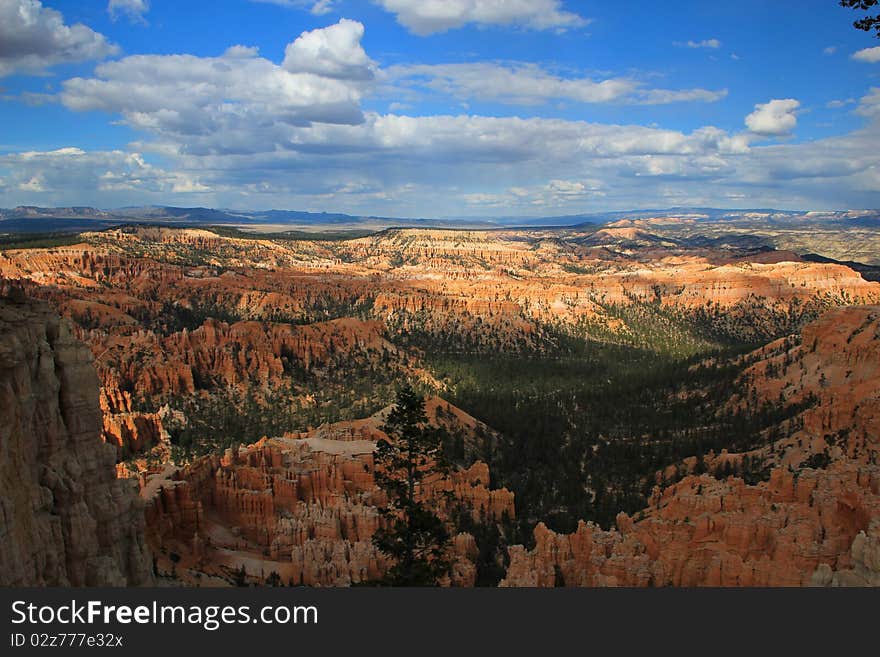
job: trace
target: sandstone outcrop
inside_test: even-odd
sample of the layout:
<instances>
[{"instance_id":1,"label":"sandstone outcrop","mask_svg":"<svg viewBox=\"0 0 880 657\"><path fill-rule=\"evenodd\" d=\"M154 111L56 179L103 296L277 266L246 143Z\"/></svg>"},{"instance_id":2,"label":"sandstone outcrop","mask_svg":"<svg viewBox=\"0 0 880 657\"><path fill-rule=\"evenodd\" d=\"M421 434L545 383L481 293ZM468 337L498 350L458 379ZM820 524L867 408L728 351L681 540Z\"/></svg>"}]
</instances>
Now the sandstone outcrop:
<instances>
[{"instance_id":1,"label":"sandstone outcrop","mask_svg":"<svg viewBox=\"0 0 880 657\"><path fill-rule=\"evenodd\" d=\"M835 571L827 564L821 564L814 573L810 583L815 586L880 586L880 521L874 520L866 532L860 532L853 541L851 549L851 568L843 570Z\"/></svg>"},{"instance_id":2,"label":"sandstone outcrop","mask_svg":"<svg viewBox=\"0 0 880 657\"><path fill-rule=\"evenodd\" d=\"M77 336L92 347L104 391L105 439L117 446L121 459L152 449L162 438L164 426L154 411L169 398L229 387L258 390L290 383L299 370L323 371L352 362L395 369L426 381L430 377L413 366L412 356L391 345L387 338L421 336L421 341L478 352L552 349L555 338L547 327L600 326L609 335L626 335L631 327L608 308L614 305L652 302L752 339L778 334L780 328L834 304L880 301L880 284L864 281L857 272L840 265L802 262L797 255L778 252L742 252L691 246L653 234L660 225L622 222L596 231L491 231L397 229L342 242L255 240L224 237L207 230L134 227L84 234L81 245L0 252L0 276L27 284L28 294L44 299L73 322Z\"/></svg>"},{"instance_id":3,"label":"sandstone outcrop","mask_svg":"<svg viewBox=\"0 0 880 657\"><path fill-rule=\"evenodd\" d=\"M435 347L468 354L552 350L560 333L596 328L612 342L636 330L621 308L649 308L688 325L756 342L796 330L817 313L836 306L880 302L880 287L844 265L804 262L795 252L714 247L664 234L657 222L621 223L598 230L541 231L389 230L360 239L335 242L227 238L206 230L137 227L85 234L81 245L0 252L0 277L16 280L71 321L72 333L91 349L101 386L98 429L120 460L149 453L168 463L168 436L182 409L247 395L274 410L317 402L297 387L306 379L328 390L356 370L437 384L419 365L420 350ZM877 308L843 308L804 328L801 340L781 339L751 355L743 381L757 400L803 403L805 410L753 452L708 454L702 461L714 475L694 476L696 456L661 473L657 482L676 481L633 518L619 516L617 530L605 531L586 523L568 537L537 526L535 550L512 548L507 585L790 584L872 581L879 420ZM141 464L139 475L147 503L148 535L161 571L189 583L265 582L335 585L374 579L386 566L368 540L378 523L370 453L380 421L370 417L267 440L180 468ZM478 465L432 484L484 517L497 518L513 512L511 494L490 489L486 466ZM55 572L39 581L84 582L82 561L105 554L98 548L71 547L75 565L62 576L57 554L16 559L27 572ZM433 400L433 421L464 432L469 457L491 431L457 409ZM473 537L464 533L453 541L457 562L451 584L473 582ZM49 504L73 505L84 518L92 495L53 482ZM745 460L772 473L770 480L751 486L721 473L743 467ZM65 426L50 423L51 431L79 435L78 412L58 410L74 419ZM109 567L96 580L137 581L124 567L111 577ZM36 524L19 538L26 543L49 531ZM10 470L3 485L19 486ZM71 529L72 545L86 532ZM356 403L374 402L362 390Z\"/></svg>"},{"instance_id":4,"label":"sandstone outcrop","mask_svg":"<svg viewBox=\"0 0 880 657\"><path fill-rule=\"evenodd\" d=\"M342 319L302 326L276 323L240 322L231 325L214 319L208 319L194 331L183 330L166 337L152 333L142 333L138 336L93 338L93 349L99 353L98 367L103 381L108 410L131 412L132 398L165 398L218 388L253 386L265 389L300 371L340 364L353 358L378 360L396 355L397 349L383 338L381 324L351 319Z\"/></svg>"},{"instance_id":5,"label":"sandstone outcrop","mask_svg":"<svg viewBox=\"0 0 880 657\"><path fill-rule=\"evenodd\" d=\"M312 432L262 440L248 447L227 450L224 456L207 456L182 469L172 468L145 478L142 495L147 501L148 538L162 571L190 584L239 581L318 586L346 586L379 579L389 565L385 556L378 552L370 540L381 522L377 508L385 500L373 477L375 441L386 438L379 428L387 411L364 420L322 426ZM459 504L471 510L475 521L494 521L514 516L513 494L505 489L489 490L489 473L487 465L478 462L469 468L426 480L421 495L433 500L440 514L450 518ZM461 534L452 542L455 565L450 581L452 585L472 585L475 577L473 536ZM439 400L431 400L429 407L453 408ZM468 415L451 411L445 418Z\"/></svg>"},{"instance_id":6,"label":"sandstone outcrop","mask_svg":"<svg viewBox=\"0 0 880 657\"><path fill-rule=\"evenodd\" d=\"M880 306L835 309L805 328L798 345L784 339L753 354L757 361L743 374L758 396L799 401L812 394L816 400L801 413L799 430L784 432L784 437L747 455L753 461L772 468L769 480L750 486L737 476L720 476L719 461L739 462L744 455L725 454L705 459L716 475L689 475L662 490L656 487L650 506L632 518L620 513L614 529L606 531L591 523L581 523L573 535L556 534L540 523L534 530L536 547L529 551L520 546L510 548L510 564L503 586L750 586L863 585L876 583L880 505Z\"/></svg>"},{"instance_id":7,"label":"sandstone outcrop","mask_svg":"<svg viewBox=\"0 0 880 657\"><path fill-rule=\"evenodd\" d=\"M115 450L101 441L101 411L98 400L98 384L89 350L71 336L69 325L40 304L24 299L0 299L0 586L117 586L145 584L151 581L150 558L144 539L143 506L131 481L116 479Z\"/></svg>"},{"instance_id":8,"label":"sandstone outcrop","mask_svg":"<svg viewBox=\"0 0 880 657\"><path fill-rule=\"evenodd\" d=\"M866 281L848 266L801 261L797 255L780 252L745 252L686 246L626 227L609 227L596 232L389 230L364 238L340 242L248 240L226 238L206 231L136 228L85 234L83 245L0 253L0 275L35 285L31 292L47 299L89 333L82 336L89 344L103 336L132 336L147 327L165 334L179 330L171 316L178 315L188 322L206 317L252 321L311 323L346 316L371 317L396 330L418 330L434 337L471 335L480 349L540 349L549 338L541 333L543 324L576 325L584 319L625 329L608 311L607 305L657 301L681 313L703 313L708 321L724 323L732 314L765 325L793 312L839 304L880 302L880 284ZM187 380L162 381L162 385L188 386Z\"/></svg>"},{"instance_id":9,"label":"sandstone outcrop","mask_svg":"<svg viewBox=\"0 0 880 657\"><path fill-rule=\"evenodd\" d=\"M846 569L852 565L851 545L875 517L880 519L880 470L842 464L828 470L805 470L798 478L782 469L773 470L770 482L749 486L735 476L721 482L707 475L689 477L663 491L637 522L621 513L615 530L605 531L593 524L582 523L572 535L558 535L541 524L535 530L536 547L530 552L519 546L510 549L511 560L503 586L803 586L811 584L813 574L822 564L833 569Z\"/></svg>"}]
</instances>

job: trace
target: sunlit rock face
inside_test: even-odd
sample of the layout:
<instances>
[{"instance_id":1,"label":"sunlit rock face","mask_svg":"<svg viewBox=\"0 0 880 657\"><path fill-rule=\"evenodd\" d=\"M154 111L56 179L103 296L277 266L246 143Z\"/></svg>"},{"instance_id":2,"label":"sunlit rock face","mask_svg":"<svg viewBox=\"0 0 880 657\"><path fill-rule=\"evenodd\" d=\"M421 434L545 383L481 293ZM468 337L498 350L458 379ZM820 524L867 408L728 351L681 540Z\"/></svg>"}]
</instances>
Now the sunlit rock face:
<instances>
[{"instance_id":1,"label":"sunlit rock face","mask_svg":"<svg viewBox=\"0 0 880 657\"><path fill-rule=\"evenodd\" d=\"M254 583L276 582L284 585L345 586L379 580L391 564L370 542L381 521L377 507L385 503L384 493L375 484L373 453L377 441L388 438L380 429L386 411L362 420L325 425L310 432L263 440L244 448L227 450L226 455L205 457L184 468L172 468L144 479L142 495L147 501L148 538L161 572L193 585L228 584L238 580ZM479 461L469 468L427 478L419 493L448 521L461 505L478 521L490 522L515 517L513 494L505 489L489 489L489 468ZM472 562L476 552L473 536L463 533L455 536L451 546L454 567L448 583L457 586L473 585L476 572ZM466 428L477 421L435 397L426 404L427 416L436 424L440 407L442 421Z\"/></svg>"},{"instance_id":2,"label":"sunlit rock face","mask_svg":"<svg viewBox=\"0 0 880 657\"><path fill-rule=\"evenodd\" d=\"M295 379L291 370L333 373L357 364L415 378L427 377L412 360L418 356L394 346L400 336L420 335L421 345L461 344L476 352L542 352L554 347L553 331L589 327L626 338L631 329L610 308L651 302L682 318L747 341L765 341L790 331L829 306L880 302L880 285L841 265L804 262L791 251L706 246L703 241L663 233L689 223L624 221L599 229L466 231L462 230L390 229L367 237L336 242L231 238L207 230L138 227L83 234L82 245L0 252L0 276L22 281L31 295L46 299L73 324L75 334L92 349L101 382L106 438L124 459L161 445L167 427L160 409L169 398L208 393L231 386L258 394Z\"/></svg>"},{"instance_id":3,"label":"sunlit rock face","mask_svg":"<svg viewBox=\"0 0 880 657\"><path fill-rule=\"evenodd\" d=\"M780 436L745 454L724 451L700 455L709 474L698 474L696 455L664 467L649 506L631 517L621 514L610 532L585 521L570 535L535 526L535 548L510 547L505 585L788 585L873 583L876 575L880 362L877 315L880 287L844 265L806 262L793 251L713 246L666 224L625 221L599 229L469 231L397 229L339 242L231 238L203 230L138 227L83 234L81 245L0 252L0 273L65 317L70 329L37 304L7 303L4 335L30 346L7 350L3 409L20 409L4 424L3 488L13 492L0 533L16 550L3 571L13 583L139 583L146 580L148 543L161 575L192 585L275 582L329 586L374 580L389 566L371 544L382 499L372 477L372 452L382 421L374 386L352 384L355 371L370 380L417 380L441 396L447 392L425 363L433 348L471 355L555 353L560 333L587 330L592 339L631 345L636 323L622 309L648 309L637 321L659 317L763 347L752 354L739 382L758 400L816 401L779 429ZM320 408L319 390L369 411L341 416L364 419L324 424L320 420L247 436L239 449L173 466L171 433L193 421L183 410L248 398L256 408ZM429 494L445 491L485 518L514 517L513 494L490 486L486 466L478 464L435 483ZM432 421L464 433L469 458L488 427L454 407L431 399ZM474 583L474 536L455 536L452 584ZM138 480L146 507L146 540L137 528L143 521L126 483L111 477L116 459L120 475ZM767 471L765 480L753 485L724 474L746 463ZM77 447L93 429L113 448ZM21 445L25 425L53 449ZM729 408L745 403L735 394Z\"/></svg>"},{"instance_id":4,"label":"sunlit rock face","mask_svg":"<svg viewBox=\"0 0 880 657\"><path fill-rule=\"evenodd\" d=\"M735 476L688 475L665 490L657 487L650 506L633 518L621 513L612 532L584 522L573 535L560 535L539 524L535 531L536 547L530 551L514 546L504 586L752 586L877 585L877 545L880 509L880 306L835 309L804 328L800 344L788 348L785 340L758 351L758 361L744 374L759 395L773 399L781 392L790 399L815 394L817 403L803 412L799 429L765 448L746 454L723 454L706 459L710 469L721 460L735 462L745 457L772 468L769 480L752 486Z\"/></svg>"}]
</instances>

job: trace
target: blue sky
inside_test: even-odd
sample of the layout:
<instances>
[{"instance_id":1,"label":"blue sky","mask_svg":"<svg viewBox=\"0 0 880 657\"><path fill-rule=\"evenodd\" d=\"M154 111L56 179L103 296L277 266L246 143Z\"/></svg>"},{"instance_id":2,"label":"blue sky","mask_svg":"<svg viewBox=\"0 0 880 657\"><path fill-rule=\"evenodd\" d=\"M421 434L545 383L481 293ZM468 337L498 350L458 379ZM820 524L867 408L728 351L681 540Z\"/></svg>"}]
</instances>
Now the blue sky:
<instances>
[{"instance_id":1,"label":"blue sky","mask_svg":"<svg viewBox=\"0 0 880 657\"><path fill-rule=\"evenodd\" d=\"M813 209L880 207L880 42L850 25L858 15L830 0L635 3L545 0L229 0L153 0L0 0L0 207L22 204L115 206L142 204L195 205L249 209L284 208L397 216L542 215L684 205Z\"/></svg>"}]
</instances>

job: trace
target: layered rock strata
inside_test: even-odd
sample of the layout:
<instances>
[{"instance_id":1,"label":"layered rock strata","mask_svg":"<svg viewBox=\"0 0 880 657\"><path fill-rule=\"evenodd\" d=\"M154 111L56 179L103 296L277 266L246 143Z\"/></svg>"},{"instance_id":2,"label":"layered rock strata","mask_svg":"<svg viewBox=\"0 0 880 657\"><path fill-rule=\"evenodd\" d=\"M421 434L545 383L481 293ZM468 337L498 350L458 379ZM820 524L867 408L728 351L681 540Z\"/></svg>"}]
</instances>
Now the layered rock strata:
<instances>
[{"instance_id":1,"label":"layered rock strata","mask_svg":"<svg viewBox=\"0 0 880 657\"><path fill-rule=\"evenodd\" d=\"M263 440L244 448L227 450L226 455L202 458L182 469L167 468L164 472L145 479L142 495L147 499L147 521L150 543L159 558L159 570L191 584L242 582L322 586L345 586L379 579L389 565L386 558L374 548L371 539L381 521L377 508L385 503L383 492L375 485L373 454L377 440L386 439L380 428L383 413L366 420L323 426L313 432ZM513 494L505 489L490 490L488 466L478 462L469 468L426 480L420 495L432 501L442 516L450 519L460 506L470 510L475 521L491 522L514 516ZM450 583L454 585L473 585L476 572L473 562L476 552L473 536L461 533L452 543L455 565ZM432 409L440 403L432 399Z\"/></svg>"},{"instance_id":2,"label":"layered rock strata","mask_svg":"<svg viewBox=\"0 0 880 657\"><path fill-rule=\"evenodd\" d=\"M143 505L132 480L116 479L116 451L101 440L102 420L98 397L99 387L89 349L71 336L69 325L40 304L20 298L0 298L0 586L117 586L146 584L151 581L151 561L144 537Z\"/></svg>"},{"instance_id":3,"label":"layered rock strata","mask_svg":"<svg viewBox=\"0 0 880 657\"><path fill-rule=\"evenodd\" d=\"M606 531L590 523L581 523L573 535L556 534L541 523L534 530L535 548L512 547L504 586L803 586L813 584L877 584L880 499L880 306L835 309L805 328L799 341L783 340L758 351L744 377L759 399L813 400L778 441L746 454L709 455L704 462L716 474L688 475L665 489L656 488L650 506L632 518L620 513L614 529ZM770 470L769 479L750 486L737 476L723 476L722 464L741 468L744 461Z\"/></svg>"}]
</instances>

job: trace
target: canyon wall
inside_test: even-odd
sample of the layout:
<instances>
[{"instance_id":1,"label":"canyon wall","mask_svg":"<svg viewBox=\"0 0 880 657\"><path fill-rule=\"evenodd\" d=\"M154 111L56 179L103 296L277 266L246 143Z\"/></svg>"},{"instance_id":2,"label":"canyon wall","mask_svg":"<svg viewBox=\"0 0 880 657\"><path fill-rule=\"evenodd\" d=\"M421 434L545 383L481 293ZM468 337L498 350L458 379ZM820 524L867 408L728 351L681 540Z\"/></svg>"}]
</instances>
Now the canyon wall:
<instances>
[{"instance_id":1,"label":"canyon wall","mask_svg":"<svg viewBox=\"0 0 880 657\"><path fill-rule=\"evenodd\" d=\"M121 459L141 455L161 443L169 428L158 411L171 398L191 398L194 394L235 387L244 392L278 391L308 374L357 365L425 380L430 377L412 364L418 356L409 346L441 345L452 351L509 352L553 350L557 331L588 329L602 339L620 340L638 332L639 317L624 319L614 307L651 302L679 319L740 340L764 341L793 329L829 305L880 302L880 283L871 283L846 266L801 261L795 253L712 248L665 238L638 227L620 224L593 231L493 231L390 229L365 238L336 242L242 239L219 236L207 230L133 227L83 234L81 245L0 251L0 277L20 280L30 295L44 299L71 321L78 336L92 348L103 387L104 439L117 446Z\"/></svg>"},{"instance_id":2,"label":"canyon wall","mask_svg":"<svg viewBox=\"0 0 880 657\"><path fill-rule=\"evenodd\" d=\"M380 429L385 412L367 419L322 426L311 432L263 440L249 446L225 451L225 455L200 458L184 468L167 467L163 472L144 477L142 494L147 503L148 538L160 571L191 585L243 583L325 586L345 586L378 580L390 564L370 541L381 521L378 508L385 503L384 493L375 485L373 453L377 441L388 438ZM514 495L505 489L490 490L488 466L478 462L469 468L426 479L420 492L449 521L461 506L469 511L475 523L514 517ZM448 584L460 586L474 585L476 544L472 535L459 532L452 542L453 571ZM438 414L446 423L469 417L435 397L427 405L428 418L435 422Z\"/></svg>"},{"instance_id":3,"label":"canyon wall","mask_svg":"<svg viewBox=\"0 0 880 657\"><path fill-rule=\"evenodd\" d=\"M745 454L708 455L705 461L713 474L690 474L662 490L656 486L649 506L631 518L623 513L617 516L616 527L607 531L584 521L573 534L557 534L540 523L534 530L536 545L531 551L517 545L510 549L510 564L503 586L781 586L877 584L880 567L880 462L880 306L836 308L805 328L800 343L792 346L785 339L755 352L756 363L743 374L757 397L771 400L781 396L793 402L813 399L798 419L798 429L764 447ZM740 463L746 455L753 466L769 468L769 479L750 486L740 477L723 475L722 463Z\"/></svg>"},{"instance_id":4,"label":"canyon wall","mask_svg":"<svg viewBox=\"0 0 880 657\"><path fill-rule=\"evenodd\" d=\"M72 338L67 322L58 318L42 304L15 294L0 299L0 586L119 586L148 584L152 579L149 553L144 540L144 515L134 482L116 478L115 449L101 441L102 417L98 397L98 383L89 349Z\"/></svg>"},{"instance_id":5,"label":"canyon wall","mask_svg":"<svg viewBox=\"0 0 880 657\"><path fill-rule=\"evenodd\" d=\"M853 545L857 540L863 545L877 537L868 540L867 530L880 516L880 469L841 464L826 470L803 470L798 478L783 469L774 470L769 481L751 487L735 476L721 482L709 475L690 476L659 494L637 522L625 514L618 515L616 528L607 532L591 523L581 523L575 533L561 536L540 523L535 530L536 547L529 552L519 545L510 549L510 564L503 586L804 586L813 583L817 568L826 573L854 568Z\"/></svg>"},{"instance_id":6,"label":"canyon wall","mask_svg":"<svg viewBox=\"0 0 880 657\"><path fill-rule=\"evenodd\" d=\"M0 252L0 276L16 280L71 321L74 333L37 303L4 301L0 342L1 419L0 540L0 570L9 583L140 583L148 579L146 542L153 548L159 570L189 584L264 583L275 575L282 583L336 585L373 580L386 566L371 544L380 499L370 471L380 417L321 426L317 430L269 439L179 468L170 465L169 431L188 426L169 410L168 401L206 403L230 391L253 393L261 404L274 392L273 411L313 402L314 390L343 393L355 369L388 380L420 378L443 390L419 364L420 351L439 345L469 353L538 352L552 347L553 329L606 327L613 342L641 321L616 311L615 306L643 306L705 330L734 326L730 335L754 339L795 330L821 310L840 304L880 302L880 287L841 265L802 262L793 252L751 253L686 245L626 226L587 232L453 231L390 230L362 239L336 243L229 239L207 231L136 228L84 235L82 245ZM506 585L839 584L876 581L877 548L880 357L877 307L840 308L804 329L801 343L779 340L754 353L744 379L757 399L805 404L806 409L773 440L747 454L705 454L709 474L695 474L696 457L666 468L649 507L608 531L587 523L565 536L538 525L534 550L512 547ZM513 494L491 489L484 465L435 481L433 487L489 519L513 514ZM139 469L148 523L145 540L141 513L128 484L113 477L114 453L94 438L98 434L116 448L116 459L148 455L154 462ZM456 535L454 585L473 582L474 537ZM446 405L446 420L464 431L469 452L476 452L475 420ZM767 470L759 484L721 473L721 466L743 467L746 457L756 470ZM371 386L349 403L370 401Z\"/></svg>"}]
</instances>

